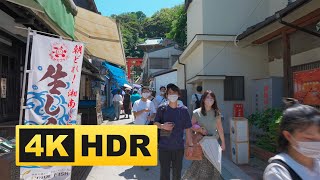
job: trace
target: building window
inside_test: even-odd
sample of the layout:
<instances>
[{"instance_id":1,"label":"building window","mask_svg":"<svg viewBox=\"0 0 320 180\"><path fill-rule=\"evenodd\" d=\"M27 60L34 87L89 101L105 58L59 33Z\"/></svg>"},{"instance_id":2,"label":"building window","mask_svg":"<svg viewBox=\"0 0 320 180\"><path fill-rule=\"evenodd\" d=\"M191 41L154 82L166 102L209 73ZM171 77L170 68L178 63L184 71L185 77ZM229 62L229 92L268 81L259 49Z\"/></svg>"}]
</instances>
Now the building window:
<instances>
[{"instance_id":1,"label":"building window","mask_svg":"<svg viewBox=\"0 0 320 180\"><path fill-rule=\"evenodd\" d=\"M226 78L224 81L224 100L227 101L238 101L243 100L245 99L244 94L244 77L242 76L226 76Z\"/></svg>"}]
</instances>

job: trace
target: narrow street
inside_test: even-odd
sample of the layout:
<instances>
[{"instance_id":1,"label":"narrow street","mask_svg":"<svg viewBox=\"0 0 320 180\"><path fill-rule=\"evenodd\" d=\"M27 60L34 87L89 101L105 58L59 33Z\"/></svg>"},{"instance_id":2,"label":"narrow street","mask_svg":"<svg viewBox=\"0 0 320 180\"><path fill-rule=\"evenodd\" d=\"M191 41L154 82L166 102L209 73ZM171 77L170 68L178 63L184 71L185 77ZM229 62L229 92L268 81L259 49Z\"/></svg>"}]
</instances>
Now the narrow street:
<instances>
[{"instance_id":1,"label":"narrow street","mask_svg":"<svg viewBox=\"0 0 320 180\"><path fill-rule=\"evenodd\" d=\"M149 167L148 172L141 167L131 166L94 166L91 171L86 180L102 180L106 179L119 180L129 179L146 180L154 179L156 177L160 177L160 166L153 167ZM237 166L224 156L223 155L222 162L222 175L223 179L227 180L232 179L243 179L248 180L253 179L245 173ZM102 125L128 125L133 123L133 116L130 116L130 119L123 119L121 114L120 120L115 121L111 121L105 120ZM183 164L182 175L187 169L191 165L191 161L183 160Z\"/></svg>"},{"instance_id":2,"label":"narrow street","mask_svg":"<svg viewBox=\"0 0 320 180\"><path fill-rule=\"evenodd\" d=\"M179 179L182 161L182 174L196 180L217 179L217 169L221 174L222 179L260 180L265 179L298 179L291 175L291 170L302 179L320 180L320 172L317 166L320 155L320 131L319 127L320 101L320 0L156 0L0 0L0 180L18 179L23 180L112 180L129 179L142 180ZM153 118L157 119L156 126L138 126ZM121 109L127 113L135 112L136 117L124 118ZM176 170L173 178L169 175L170 168ZM189 156L184 156L183 147ZM147 168L141 165L156 165ZM187 159L196 159L195 163Z\"/></svg>"},{"instance_id":3,"label":"narrow street","mask_svg":"<svg viewBox=\"0 0 320 180\"><path fill-rule=\"evenodd\" d=\"M102 180L107 179L118 180L131 179L148 180L153 179L156 177L160 177L160 170L159 166L153 167L149 167L149 170L147 171L141 167L131 166L96 166L94 167L93 167L90 173L87 178L87 180ZM121 115L120 120L114 121L103 121L105 122L101 125L125 125L132 124L133 122L133 117L131 114L130 119L122 119L123 115ZM183 173L191 163L192 162L184 160L183 165Z\"/></svg>"}]
</instances>

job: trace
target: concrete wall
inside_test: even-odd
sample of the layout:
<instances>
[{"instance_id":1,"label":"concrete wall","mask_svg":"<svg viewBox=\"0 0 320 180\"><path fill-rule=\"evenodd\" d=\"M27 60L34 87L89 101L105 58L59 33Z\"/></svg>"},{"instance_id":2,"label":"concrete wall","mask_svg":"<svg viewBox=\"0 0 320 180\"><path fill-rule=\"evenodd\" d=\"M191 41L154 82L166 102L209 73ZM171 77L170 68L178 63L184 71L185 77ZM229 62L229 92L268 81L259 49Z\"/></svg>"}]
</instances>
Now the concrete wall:
<instances>
[{"instance_id":1,"label":"concrete wall","mask_svg":"<svg viewBox=\"0 0 320 180\"><path fill-rule=\"evenodd\" d=\"M188 9L187 14L187 43L190 43L193 38L196 34L202 34L203 30L203 12L202 7L203 1L201 0L193 0Z\"/></svg>"},{"instance_id":2,"label":"concrete wall","mask_svg":"<svg viewBox=\"0 0 320 180\"><path fill-rule=\"evenodd\" d=\"M235 35L242 33L247 27L257 24L259 22L264 21L266 17L273 15L277 11L283 9L287 4L287 0L269 0L265 1L249 0L243 0L239 1L231 0L193 0L188 9L188 13L187 20L188 23L187 28L187 38L188 44L196 34L212 34Z\"/></svg>"},{"instance_id":3,"label":"concrete wall","mask_svg":"<svg viewBox=\"0 0 320 180\"><path fill-rule=\"evenodd\" d=\"M173 83L177 85L177 71L173 71L175 72L172 72L158 76L154 78L155 88L158 95L160 92L160 90L159 90L161 86L165 86L170 83Z\"/></svg>"},{"instance_id":4,"label":"concrete wall","mask_svg":"<svg viewBox=\"0 0 320 180\"><path fill-rule=\"evenodd\" d=\"M204 53L203 48L203 43L200 43L191 54L187 57L186 58L184 62L186 65L186 79L188 80L192 78L199 72L200 72L204 65L203 62Z\"/></svg>"},{"instance_id":5,"label":"concrete wall","mask_svg":"<svg viewBox=\"0 0 320 180\"><path fill-rule=\"evenodd\" d=\"M233 109L233 104L238 103L244 103L245 115L251 114L252 104L252 79L268 77L268 70L267 47L265 46L243 48L239 48L235 47L232 43L228 43L225 49L222 50L226 44L226 42L204 42L204 65L205 67L202 73L208 75L215 75L238 76L244 76L245 80L245 100L241 102L237 101L224 101L223 80L210 80L204 81L204 89L211 88L211 90L215 91L217 97L224 116L226 121L232 117ZM223 126L229 127L228 120L226 123L228 123ZM220 53L217 57L216 55L220 52Z\"/></svg>"},{"instance_id":6,"label":"concrete wall","mask_svg":"<svg viewBox=\"0 0 320 180\"><path fill-rule=\"evenodd\" d=\"M184 67L182 65L178 65L177 68L177 85L179 88L183 88L184 86L184 82L185 84L184 79Z\"/></svg>"}]
</instances>

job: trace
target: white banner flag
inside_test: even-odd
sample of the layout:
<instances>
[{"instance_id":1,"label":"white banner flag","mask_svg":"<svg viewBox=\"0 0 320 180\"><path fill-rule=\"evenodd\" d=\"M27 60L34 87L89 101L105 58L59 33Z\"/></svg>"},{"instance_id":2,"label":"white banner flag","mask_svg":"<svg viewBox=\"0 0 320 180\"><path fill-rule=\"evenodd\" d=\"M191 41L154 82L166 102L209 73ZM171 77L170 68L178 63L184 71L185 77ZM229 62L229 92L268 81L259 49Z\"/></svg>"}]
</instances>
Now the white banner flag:
<instances>
[{"instance_id":1,"label":"white banner flag","mask_svg":"<svg viewBox=\"0 0 320 180\"><path fill-rule=\"evenodd\" d=\"M53 38L37 34L33 34L33 41L30 67L32 71L29 75L27 97L24 123L27 125L45 125L54 124L61 125L76 124L78 105L79 88L84 51L84 47L83 43L64 40L57 38Z\"/></svg>"}]
</instances>

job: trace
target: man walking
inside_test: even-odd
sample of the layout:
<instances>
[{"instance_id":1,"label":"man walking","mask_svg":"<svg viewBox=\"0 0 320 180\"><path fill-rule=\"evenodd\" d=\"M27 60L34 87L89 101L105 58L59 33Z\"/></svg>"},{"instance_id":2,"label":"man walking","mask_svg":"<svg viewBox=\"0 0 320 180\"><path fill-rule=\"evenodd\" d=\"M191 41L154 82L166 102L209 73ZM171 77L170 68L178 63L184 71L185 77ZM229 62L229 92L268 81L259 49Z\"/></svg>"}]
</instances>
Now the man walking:
<instances>
[{"instance_id":1,"label":"man walking","mask_svg":"<svg viewBox=\"0 0 320 180\"><path fill-rule=\"evenodd\" d=\"M133 104L134 106L135 101L140 100L138 99L142 99L141 98L140 94L139 94L137 89L134 89L133 92L133 94L132 94L130 99L133 107Z\"/></svg>"},{"instance_id":2,"label":"man walking","mask_svg":"<svg viewBox=\"0 0 320 180\"><path fill-rule=\"evenodd\" d=\"M197 86L196 89L197 93L193 94L191 100L191 107L192 111L196 109L200 108L200 104L202 96L202 88L203 90L202 86Z\"/></svg>"},{"instance_id":3,"label":"man walking","mask_svg":"<svg viewBox=\"0 0 320 180\"><path fill-rule=\"evenodd\" d=\"M164 103L166 100L165 94L166 92L166 88L165 86L161 86L160 89L160 94L156 96L155 103L157 109L162 103Z\"/></svg>"},{"instance_id":4,"label":"man walking","mask_svg":"<svg viewBox=\"0 0 320 180\"><path fill-rule=\"evenodd\" d=\"M178 98L181 94L180 89L176 85L172 84L168 84L167 87L166 96L168 97L169 103L165 105L159 107L155 119L155 125L160 129L159 144L159 150L160 172L160 180L170 180L170 173L171 171L170 166L172 163L172 174L173 180L181 180L182 161L184 156L184 140L183 138L184 130L186 130L186 146L193 146L191 138L191 129L192 125L191 120L187 107L183 106L179 107L177 102ZM191 151L192 148L188 148L188 151ZM186 154L190 154L193 152L188 152Z\"/></svg>"},{"instance_id":5,"label":"man walking","mask_svg":"<svg viewBox=\"0 0 320 180\"><path fill-rule=\"evenodd\" d=\"M154 118L156 111L155 107L153 102L148 99L148 98L150 95L151 94L149 89L147 87L143 87L142 90L142 98L139 100L135 101L133 108L134 118L135 116L134 124L140 125L144 125L147 124Z\"/></svg>"}]
</instances>

